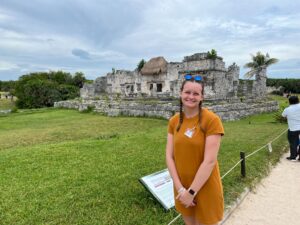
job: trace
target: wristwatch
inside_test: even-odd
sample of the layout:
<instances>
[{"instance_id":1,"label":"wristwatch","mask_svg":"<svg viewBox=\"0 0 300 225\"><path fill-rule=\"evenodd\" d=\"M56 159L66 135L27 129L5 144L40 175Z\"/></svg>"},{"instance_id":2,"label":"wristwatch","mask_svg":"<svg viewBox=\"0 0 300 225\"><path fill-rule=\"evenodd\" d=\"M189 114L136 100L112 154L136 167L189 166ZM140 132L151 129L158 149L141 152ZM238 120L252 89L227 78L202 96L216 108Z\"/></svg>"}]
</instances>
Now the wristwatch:
<instances>
[{"instance_id":1,"label":"wristwatch","mask_svg":"<svg viewBox=\"0 0 300 225\"><path fill-rule=\"evenodd\" d=\"M192 189L188 189L188 192L193 196L195 196L197 193Z\"/></svg>"}]
</instances>

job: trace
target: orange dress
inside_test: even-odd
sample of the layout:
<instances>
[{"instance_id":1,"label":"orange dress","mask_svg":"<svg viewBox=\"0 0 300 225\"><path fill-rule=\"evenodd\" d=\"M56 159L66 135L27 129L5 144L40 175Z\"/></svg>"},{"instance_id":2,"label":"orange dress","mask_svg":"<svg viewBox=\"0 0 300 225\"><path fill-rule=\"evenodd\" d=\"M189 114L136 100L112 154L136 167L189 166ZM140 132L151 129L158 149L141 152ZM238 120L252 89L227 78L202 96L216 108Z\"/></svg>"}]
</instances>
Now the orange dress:
<instances>
[{"instance_id":1,"label":"orange dress","mask_svg":"<svg viewBox=\"0 0 300 225\"><path fill-rule=\"evenodd\" d=\"M220 119L216 114L204 108L202 109L201 124L202 129L201 130L198 124L198 115L191 118L187 118L184 116L183 122L178 133L176 129L179 122L179 114L174 115L169 121L168 132L173 135L174 159L177 172L182 185L187 189L189 188L194 179L195 175L204 159L205 141L205 137L210 135L219 134L224 135L224 129ZM175 209L185 216L195 216L200 223L209 224L213 224L222 220L223 216L224 207L223 190L220 176L218 163L217 162L210 176L201 189L200 189L195 197L196 206L187 208L175 199ZM190 138L184 134L187 129L191 129L195 126L194 135ZM177 196L177 191L174 187L174 197Z\"/></svg>"}]
</instances>

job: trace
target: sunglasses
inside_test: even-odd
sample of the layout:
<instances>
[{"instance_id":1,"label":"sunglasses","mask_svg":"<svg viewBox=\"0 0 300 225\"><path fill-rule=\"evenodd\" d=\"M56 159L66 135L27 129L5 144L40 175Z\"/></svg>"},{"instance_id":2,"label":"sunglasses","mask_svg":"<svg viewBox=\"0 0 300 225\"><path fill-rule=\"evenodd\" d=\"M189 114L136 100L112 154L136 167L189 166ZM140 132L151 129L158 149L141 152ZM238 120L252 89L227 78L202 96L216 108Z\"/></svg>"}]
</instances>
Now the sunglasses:
<instances>
[{"instance_id":1,"label":"sunglasses","mask_svg":"<svg viewBox=\"0 0 300 225\"><path fill-rule=\"evenodd\" d=\"M202 81L202 76L198 75L193 76L190 74L186 74L184 77L186 81L192 80L197 81Z\"/></svg>"}]
</instances>

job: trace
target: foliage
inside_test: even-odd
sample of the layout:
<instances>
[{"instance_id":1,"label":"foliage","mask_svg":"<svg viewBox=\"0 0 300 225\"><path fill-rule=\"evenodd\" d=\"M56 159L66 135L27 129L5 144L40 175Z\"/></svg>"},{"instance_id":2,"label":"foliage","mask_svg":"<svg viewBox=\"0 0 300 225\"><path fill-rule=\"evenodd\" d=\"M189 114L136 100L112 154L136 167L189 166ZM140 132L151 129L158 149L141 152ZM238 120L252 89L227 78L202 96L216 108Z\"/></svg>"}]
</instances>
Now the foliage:
<instances>
[{"instance_id":1,"label":"foliage","mask_svg":"<svg viewBox=\"0 0 300 225\"><path fill-rule=\"evenodd\" d=\"M81 72L76 72L74 76L73 77L73 84L78 87L81 88L82 88L84 83L85 83L86 80L84 74Z\"/></svg>"},{"instance_id":2,"label":"foliage","mask_svg":"<svg viewBox=\"0 0 300 225\"><path fill-rule=\"evenodd\" d=\"M95 107L96 106L86 106L88 107L80 112L83 113L89 113L93 111L94 111Z\"/></svg>"},{"instance_id":3,"label":"foliage","mask_svg":"<svg viewBox=\"0 0 300 225\"><path fill-rule=\"evenodd\" d=\"M216 59L217 57L217 51L215 49L211 49L213 50L207 52L207 58L212 59Z\"/></svg>"},{"instance_id":4,"label":"foliage","mask_svg":"<svg viewBox=\"0 0 300 225\"><path fill-rule=\"evenodd\" d=\"M282 92L289 93L300 93L300 79L290 79L292 78L278 79L268 78L266 84L268 86L274 86L277 87L275 88L282 87L282 90L278 93L280 94L284 93Z\"/></svg>"},{"instance_id":5,"label":"foliage","mask_svg":"<svg viewBox=\"0 0 300 225\"><path fill-rule=\"evenodd\" d=\"M276 112L274 114L274 118L276 122L283 123L287 123L287 119L284 117L282 117L282 113L285 107L280 107L280 109Z\"/></svg>"},{"instance_id":6,"label":"foliage","mask_svg":"<svg viewBox=\"0 0 300 225\"><path fill-rule=\"evenodd\" d=\"M266 55L265 55L260 52L257 52L256 55L251 54L252 58L252 62L246 63L244 66L244 68L250 68L250 72L249 70L244 76L247 78L251 78L252 77L261 71L262 69L267 67L278 62L279 60L275 58L270 58L269 54L267 52Z\"/></svg>"},{"instance_id":7,"label":"foliage","mask_svg":"<svg viewBox=\"0 0 300 225\"><path fill-rule=\"evenodd\" d=\"M141 70L146 63L146 62L143 58L138 64L137 66L137 70L140 71L141 71Z\"/></svg>"},{"instance_id":8,"label":"foliage","mask_svg":"<svg viewBox=\"0 0 300 225\"><path fill-rule=\"evenodd\" d=\"M285 108L289 106L288 99L288 98L282 96L274 95L270 95L269 97L273 100L277 101L279 105L279 110L277 111L273 114L273 119L274 117L275 122L283 123L287 123L287 119L284 117L282 117L282 113Z\"/></svg>"},{"instance_id":9,"label":"foliage","mask_svg":"<svg viewBox=\"0 0 300 225\"><path fill-rule=\"evenodd\" d=\"M16 103L19 108L34 108L49 107L53 106L54 102L64 100L71 99L75 98L79 96L79 88L82 87L83 83L85 80L83 73L76 73L74 77L69 73L61 71L52 71L48 72L40 72L32 73L25 75L21 76L18 81L15 88L15 94L18 98Z\"/></svg>"},{"instance_id":10,"label":"foliage","mask_svg":"<svg viewBox=\"0 0 300 225\"><path fill-rule=\"evenodd\" d=\"M11 110L12 113L14 113L18 112L18 108L15 106L13 106Z\"/></svg>"},{"instance_id":11,"label":"foliage","mask_svg":"<svg viewBox=\"0 0 300 225\"><path fill-rule=\"evenodd\" d=\"M10 99L0 99L0 110L4 110L13 109L15 106L15 102Z\"/></svg>"},{"instance_id":12,"label":"foliage","mask_svg":"<svg viewBox=\"0 0 300 225\"><path fill-rule=\"evenodd\" d=\"M43 109L34 109L16 113L0 119L0 206L1 210L0 217L1 224L152 224L167 224L178 214L173 210L166 212L153 198L137 180L141 177L166 168L165 161L165 149L167 121L148 118L118 117L106 117L95 114L83 114L73 110ZM285 124L273 123L272 114L262 114L237 121L224 123L226 133L222 139L219 160L221 175L225 174L239 159L239 152L244 151L247 155L271 140L287 128ZM269 169L269 165L277 162L287 142L284 134L272 146L274 151L270 154L265 148L247 159L247 178L241 178L239 168L235 169L222 180L224 189L225 201L227 206L231 203L248 187L266 175Z\"/></svg>"},{"instance_id":13,"label":"foliage","mask_svg":"<svg viewBox=\"0 0 300 225\"><path fill-rule=\"evenodd\" d=\"M16 94L18 98L17 102L16 103L19 108L35 108L48 107L53 106L54 102L57 101L61 100L61 96L59 90L58 91L59 86L54 82L49 80L35 79L31 79L33 80L29 80L25 83L22 82L18 83L16 90Z\"/></svg>"},{"instance_id":14,"label":"foliage","mask_svg":"<svg viewBox=\"0 0 300 225\"><path fill-rule=\"evenodd\" d=\"M0 81L0 91L5 92L11 92L9 93L13 94L15 89L16 83L16 81L11 80L9 81Z\"/></svg>"},{"instance_id":15,"label":"foliage","mask_svg":"<svg viewBox=\"0 0 300 225\"><path fill-rule=\"evenodd\" d=\"M85 83L90 84L93 84L94 80L85 80L84 84Z\"/></svg>"},{"instance_id":16,"label":"foliage","mask_svg":"<svg viewBox=\"0 0 300 225\"><path fill-rule=\"evenodd\" d=\"M59 91L61 96L61 100L64 100L73 99L77 97L79 97L79 90L78 86L70 85L66 84L62 84L58 86L58 91Z\"/></svg>"}]
</instances>

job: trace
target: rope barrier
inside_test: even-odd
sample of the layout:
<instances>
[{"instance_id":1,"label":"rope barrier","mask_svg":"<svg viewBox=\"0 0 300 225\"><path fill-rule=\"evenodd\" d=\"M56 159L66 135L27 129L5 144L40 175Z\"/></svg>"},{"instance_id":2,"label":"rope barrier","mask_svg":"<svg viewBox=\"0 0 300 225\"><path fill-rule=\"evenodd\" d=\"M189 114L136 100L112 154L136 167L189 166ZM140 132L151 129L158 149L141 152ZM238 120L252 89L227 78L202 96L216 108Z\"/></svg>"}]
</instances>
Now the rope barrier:
<instances>
[{"instance_id":1,"label":"rope barrier","mask_svg":"<svg viewBox=\"0 0 300 225\"><path fill-rule=\"evenodd\" d=\"M237 166L238 166L243 159L240 160L228 171L220 178L222 179L228 174Z\"/></svg>"},{"instance_id":2,"label":"rope barrier","mask_svg":"<svg viewBox=\"0 0 300 225\"><path fill-rule=\"evenodd\" d=\"M170 225L178 219L181 215L182 214L178 214L168 225Z\"/></svg>"},{"instance_id":3,"label":"rope barrier","mask_svg":"<svg viewBox=\"0 0 300 225\"><path fill-rule=\"evenodd\" d=\"M269 142L265 145L259 148L245 157L245 159L253 155L270 144L271 143L278 139L279 137L285 133L288 129L285 130L279 135L271 141ZM220 178L222 179L226 176L235 168L244 160L242 159L241 159ZM182 214L178 214L170 223L167 224L170 225L178 219L181 215Z\"/></svg>"},{"instance_id":4,"label":"rope barrier","mask_svg":"<svg viewBox=\"0 0 300 225\"><path fill-rule=\"evenodd\" d=\"M245 157L246 158L247 158L253 155L254 154L267 146L269 145L267 144L274 142L276 140L288 130L287 128L286 130L283 131L285 132L283 132L271 141L265 145L258 149L253 152Z\"/></svg>"}]
</instances>

